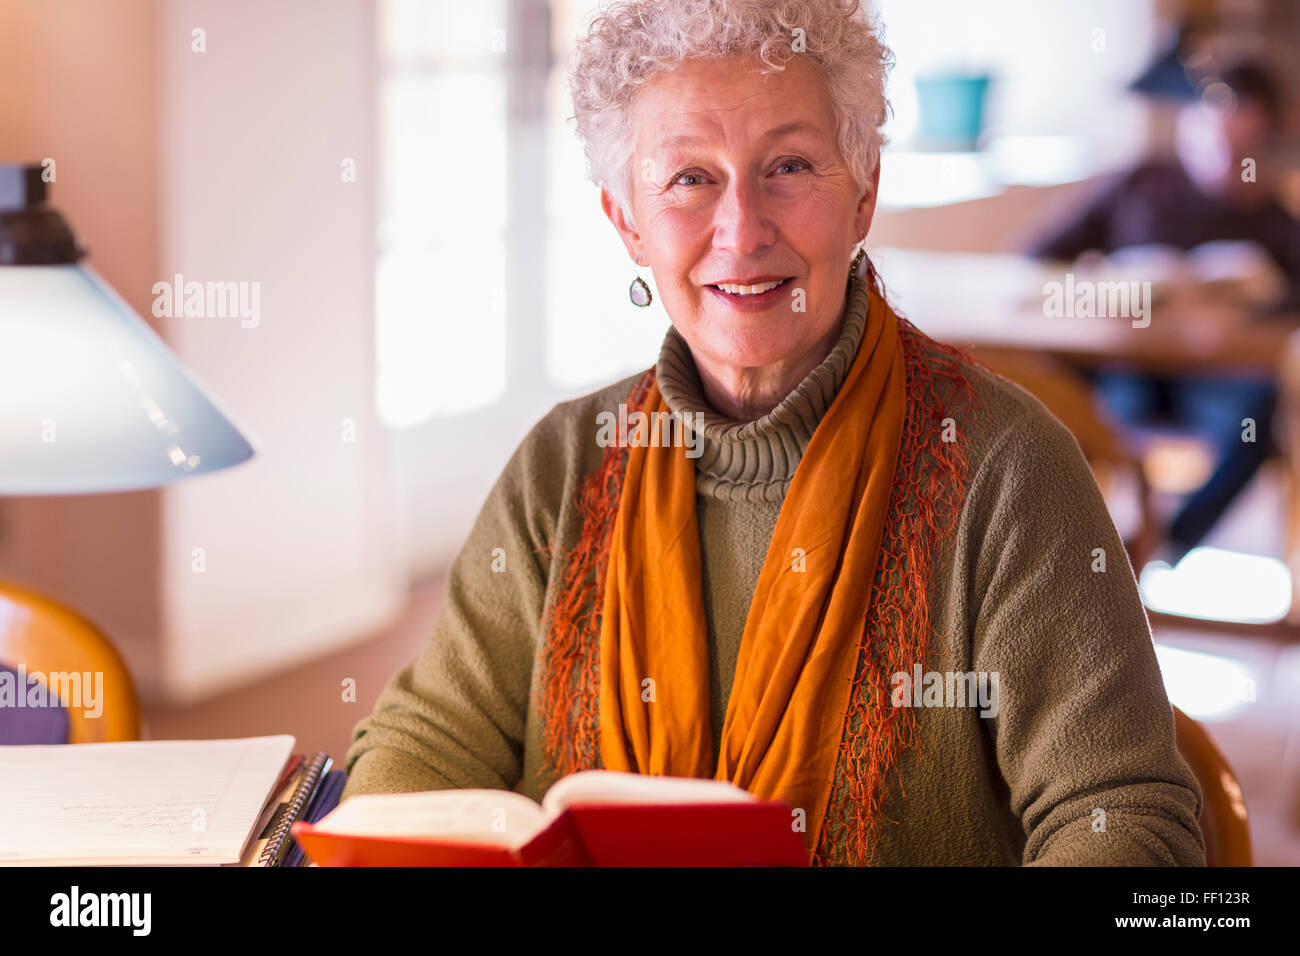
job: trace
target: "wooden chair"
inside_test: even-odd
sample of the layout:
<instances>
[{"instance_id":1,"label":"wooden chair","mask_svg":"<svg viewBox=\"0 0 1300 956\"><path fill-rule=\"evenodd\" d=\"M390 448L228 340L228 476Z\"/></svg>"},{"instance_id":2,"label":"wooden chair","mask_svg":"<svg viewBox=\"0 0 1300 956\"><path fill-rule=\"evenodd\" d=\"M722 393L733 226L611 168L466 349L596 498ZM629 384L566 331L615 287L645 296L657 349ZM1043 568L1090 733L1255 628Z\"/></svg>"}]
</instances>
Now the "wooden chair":
<instances>
[{"instance_id":1,"label":"wooden chair","mask_svg":"<svg viewBox=\"0 0 1300 956\"><path fill-rule=\"evenodd\" d=\"M1209 735L1199 723L1174 706L1176 739L1179 752L1190 767L1202 790L1203 804L1199 822L1205 841L1207 866L1252 866L1252 854L1246 806L1239 781Z\"/></svg>"},{"instance_id":2,"label":"wooden chair","mask_svg":"<svg viewBox=\"0 0 1300 956\"><path fill-rule=\"evenodd\" d=\"M140 708L135 688L127 669L111 642L95 625L77 613L40 594L12 585L0 583L0 667L7 671L10 684L19 693L27 694L31 681L44 682L47 694L49 674L90 675L90 689L100 691L93 708L79 705L92 703L84 690L82 701L68 701L41 708L0 706L0 739L7 743L82 743L138 740L140 730ZM66 733L66 740L51 739L50 733ZM27 674L27 680L17 682L16 675ZM88 715L86 710L99 710L98 716Z\"/></svg>"}]
</instances>

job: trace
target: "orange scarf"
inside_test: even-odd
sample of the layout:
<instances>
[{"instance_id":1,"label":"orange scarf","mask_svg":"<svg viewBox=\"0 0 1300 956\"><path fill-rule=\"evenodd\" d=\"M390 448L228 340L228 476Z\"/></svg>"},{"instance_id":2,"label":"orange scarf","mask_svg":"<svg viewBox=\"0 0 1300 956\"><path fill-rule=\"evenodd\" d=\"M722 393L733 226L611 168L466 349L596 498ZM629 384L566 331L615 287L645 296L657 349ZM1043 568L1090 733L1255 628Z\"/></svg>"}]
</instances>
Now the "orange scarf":
<instances>
[{"instance_id":1,"label":"orange scarf","mask_svg":"<svg viewBox=\"0 0 1300 956\"><path fill-rule=\"evenodd\" d=\"M748 612L723 728L716 776L764 798L779 798L804 811L810 852L818 839L829 799L872 592L881 538L893 488L906 402L904 359L896 317L879 295L873 293L861 345L838 394L815 431L786 494ZM682 447L633 447L628 449L616 517L609 544L599 637L599 755L608 770L703 778L713 771L708 652L695 502L696 467ZM669 410L655 383L651 383L642 409L651 413Z\"/></svg>"},{"instance_id":2,"label":"orange scarf","mask_svg":"<svg viewBox=\"0 0 1300 956\"><path fill-rule=\"evenodd\" d=\"M875 856L890 794L905 795L885 779L906 750L917 745L913 710L891 706L889 675L912 667L935 651L929 597L937 562L956 532L969 474L964 438L948 434L955 414L968 423L979 413L965 353L930 340L892 310L872 269L863 341L837 397L816 430L787 492L751 604L724 724L717 775L763 796L778 796L805 811L805 836L815 864L867 864ZM578 528L565 549L551 541L553 590L544 615L535 692L544 753L539 782L601 766L657 774L709 776L712 746L693 467L681 449L609 447L577 488L571 506ZM626 399L628 410L663 410L653 367L640 376Z\"/></svg>"}]
</instances>

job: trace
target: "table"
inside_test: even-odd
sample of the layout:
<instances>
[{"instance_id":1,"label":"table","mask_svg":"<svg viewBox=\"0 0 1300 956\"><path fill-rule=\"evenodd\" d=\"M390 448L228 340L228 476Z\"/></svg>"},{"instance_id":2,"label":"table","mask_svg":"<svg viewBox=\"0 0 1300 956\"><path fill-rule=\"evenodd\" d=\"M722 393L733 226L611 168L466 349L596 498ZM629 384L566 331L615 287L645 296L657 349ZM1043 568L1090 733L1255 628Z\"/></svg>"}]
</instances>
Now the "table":
<instances>
[{"instance_id":1,"label":"table","mask_svg":"<svg viewBox=\"0 0 1300 956\"><path fill-rule=\"evenodd\" d=\"M1139 328L1127 317L1045 316L1044 284L1063 281L1067 267L1014 255L940 252L884 248L869 251L892 305L930 337L969 350L978 358L999 353L1046 355L1079 364L1125 364L1150 370L1251 374L1279 379L1282 361L1292 346L1300 315L1251 320L1231 305L1173 296L1155 302L1147 327Z\"/></svg>"}]
</instances>

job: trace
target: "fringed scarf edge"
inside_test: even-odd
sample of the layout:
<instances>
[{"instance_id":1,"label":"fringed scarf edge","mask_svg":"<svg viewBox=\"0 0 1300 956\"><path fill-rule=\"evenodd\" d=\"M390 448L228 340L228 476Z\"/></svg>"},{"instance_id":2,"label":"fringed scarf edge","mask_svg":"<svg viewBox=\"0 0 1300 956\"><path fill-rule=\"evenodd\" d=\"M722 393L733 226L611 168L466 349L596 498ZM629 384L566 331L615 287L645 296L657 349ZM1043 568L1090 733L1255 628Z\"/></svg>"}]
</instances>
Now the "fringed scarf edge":
<instances>
[{"instance_id":1,"label":"fringed scarf edge","mask_svg":"<svg viewBox=\"0 0 1300 956\"><path fill-rule=\"evenodd\" d=\"M892 706L890 676L927 660L935 633L931 622L930 589L940 548L955 535L970 473L964 432L975 418L974 390L964 370L972 361L966 353L931 340L904 319L899 324L904 352L907 398L902 440L856 675L853 683L836 772L813 864L868 865L874 856L889 790L886 778L903 752L914 745L915 715L911 707ZM951 419L955 440L945 441L946 419ZM940 383L951 385L951 395L940 396ZM969 416L959 426L953 413Z\"/></svg>"},{"instance_id":2,"label":"fringed scarf edge","mask_svg":"<svg viewBox=\"0 0 1300 956\"><path fill-rule=\"evenodd\" d=\"M539 709L543 717L542 745L548 767L539 768L539 773L553 772L562 775L600 767L598 706L599 694L599 609L602 605L609 544L621 493L628 450L615 444L605 449L599 466L581 481L574 499L581 523L581 535L563 558L564 564L559 591L542 627L543 640L540 652L541 685ZM626 401L629 414L642 408L656 371L653 367L639 377Z\"/></svg>"}]
</instances>

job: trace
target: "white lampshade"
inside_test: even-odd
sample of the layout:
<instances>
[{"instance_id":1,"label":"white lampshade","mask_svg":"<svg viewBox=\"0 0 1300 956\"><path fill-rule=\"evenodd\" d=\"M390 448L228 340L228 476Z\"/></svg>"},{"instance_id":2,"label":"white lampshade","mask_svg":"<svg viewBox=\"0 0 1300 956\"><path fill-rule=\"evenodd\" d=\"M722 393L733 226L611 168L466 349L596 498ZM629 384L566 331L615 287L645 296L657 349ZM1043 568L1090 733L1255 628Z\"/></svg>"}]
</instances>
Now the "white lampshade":
<instances>
[{"instance_id":1,"label":"white lampshade","mask_svg":"<svg viewBox=\"0 0 1300 956\"><path fill-rule=\"evenodd\" d=\"M0 265L0 496L112 492L156 487L184 477L219 470L250 459L255 449L214 402L188 375L154 331L93 270L78 264Z\"/></svg>"}]
</instances>

